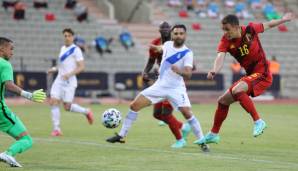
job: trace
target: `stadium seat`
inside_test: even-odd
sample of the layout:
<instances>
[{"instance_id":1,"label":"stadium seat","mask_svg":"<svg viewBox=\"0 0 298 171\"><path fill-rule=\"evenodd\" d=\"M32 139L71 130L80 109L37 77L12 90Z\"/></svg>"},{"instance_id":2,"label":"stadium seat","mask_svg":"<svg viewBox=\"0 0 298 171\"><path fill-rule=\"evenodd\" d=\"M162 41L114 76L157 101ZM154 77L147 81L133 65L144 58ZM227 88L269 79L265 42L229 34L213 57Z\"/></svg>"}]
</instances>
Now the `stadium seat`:
<instances>
[{"instance_id":1,"label":"stadium seat","mask_svg":"<svg viewBox=\"0 0 298 171\"><path fill-rule=\"evenodd\" d=\"M189 17L187 11L183 10L179 11L179 16L182 18L188 18Z\"/></svg>"},{"instance_id":2,"label":"stadium seat","mask_svg":"<svg viewBox=\"0 0 298 171\"><path fill-rule=\"evenodd\" d=\"M192 25L192 29L196 31L200 31L202 28L201 29L201 24L199 23L193 23Z\"/></svg>"}]
</instances>

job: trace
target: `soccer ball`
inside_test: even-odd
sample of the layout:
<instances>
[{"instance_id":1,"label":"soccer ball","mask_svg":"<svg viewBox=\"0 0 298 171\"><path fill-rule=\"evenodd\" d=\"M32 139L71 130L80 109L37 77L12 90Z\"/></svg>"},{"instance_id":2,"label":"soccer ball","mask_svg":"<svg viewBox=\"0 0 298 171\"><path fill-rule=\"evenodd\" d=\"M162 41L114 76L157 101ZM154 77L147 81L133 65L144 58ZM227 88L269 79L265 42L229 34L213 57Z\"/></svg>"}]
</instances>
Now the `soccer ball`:
<instances>
[{"instance_id":1,"label":"soccer ball","mask_svg":"<svg viewBox=\"0 0 298 171\"><path fill-rule=\"evenodd\" d=\"M121 112L114 108L109 108L111 109L107 109L102 115L102 124L107 128L115 128L119 126L121 122Z\"/></svg>"}]
</instances>

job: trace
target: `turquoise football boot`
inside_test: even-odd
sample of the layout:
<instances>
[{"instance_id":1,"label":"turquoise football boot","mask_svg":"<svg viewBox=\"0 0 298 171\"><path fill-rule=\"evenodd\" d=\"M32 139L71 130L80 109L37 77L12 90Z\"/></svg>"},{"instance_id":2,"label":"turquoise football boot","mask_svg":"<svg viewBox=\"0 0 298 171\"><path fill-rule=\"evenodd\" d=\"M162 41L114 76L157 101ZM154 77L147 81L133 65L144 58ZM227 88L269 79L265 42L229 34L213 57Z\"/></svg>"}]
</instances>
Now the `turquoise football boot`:
<instances>
[{"instance_id":1,"label":"turquoise football boot","mask_svg":"<svg viewBox=\"0 0 298 171\"><path fill-rule=\"evenodd\" d=\"M158 124L160 126L166 126L168 124L163 121L159 121Z\"/></svg>"},{"instance_id":2,"label":"turquoise football boot","mask_svg":"<svg viewBox=\"0 0 298 171\"><path fill-rule=\"evenodd\" d=\"M267 126L266 123L262 120L257 121L254 125L253 136L256 137L262 134L264 130Z\"/></svg>"},{"instance_id":3,"label":"turquoise football boot","mask_svg":"<svg viewBox=\"0 0 298 171\"><path fill-rule=\"evenodd\" d=\"M220 141L220 136L217 134L215 134L210 132L203 138L202 138L199 140L194 141L194 144L202 145L203 144L217 143L216 144Z\"/></svg>"},{"instance_id":4,"label":"turquoise football boot","mask_svg":"<svg viewBox=\"0 0 298 171\"><path fill-rule=\"evenodd\" d=\"M186 142L183 138L179 140L177 140L173 145L172 143L171 147L176 149L185 147L186 146Z\"/></svg>"}]
</instances>

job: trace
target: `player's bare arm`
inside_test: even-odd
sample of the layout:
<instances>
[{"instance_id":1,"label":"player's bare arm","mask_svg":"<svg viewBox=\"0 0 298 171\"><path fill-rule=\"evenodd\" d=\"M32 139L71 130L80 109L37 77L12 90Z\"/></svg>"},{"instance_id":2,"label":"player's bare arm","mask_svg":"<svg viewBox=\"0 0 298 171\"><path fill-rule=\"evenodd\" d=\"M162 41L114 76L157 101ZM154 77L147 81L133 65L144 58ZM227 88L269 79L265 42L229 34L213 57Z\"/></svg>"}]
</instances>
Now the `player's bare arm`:
<instances>
[{"instance_id":1,"label":"player's bare arm","mask_svg":"<svg viewBox=\"0 0 298 171\"><path fill-rule=\"evenodd\" d=\"M275 27L279 25L290 21L294 19L295 17L293 13L287 13L280 19L272 20L268 22L263 23L263 26L265 31L271 28Z\"/></svg>"},{"instance_id":2,"label":"player's bare arm","mask_svg":"<svg viewBox=\"0 0 298 171\"><path fill-rule=\"evenodd\" d=\"M56 66L51 67L50 70L49 68L47 72L48 74L55 73L59 70L58 69Z\"/></svg>"},{"instance_id":3,"label":"player's bare arm","mask_svg":"<svg viewBox=\"0 0 298 171\"><path fill-rule=\"evenodd\" d=\"M208 72L207 79L208 79L212 80L217 73L219 73L223 66L224 62L224 61L226 54L225 52L219 52L217 55L216 59L215 59L213 68L212 70Z\"/></svg>"},{"instance_id":4,"label":"player's bare arm","mask_svg":"<svg viewBox=\"0 0 298 171\"><path fill-rule=\"evenodd\" d=\"M41 103L46 99L46 95L44 91L42 90L44 89L37 90L32 93L30 92L28 92L24 90L18 86L12 81L6 81L5 84L5 88L10 91L23 97L27 99L32 101Z\"/></svg>"},{"instance_id":5,"label":"player's bare arm","mask_svg":"<svg viewBox=\"0 0 298 171\"><path fill-rule=\"evenodd\" d=\"M20 87L13 83L15 82L11 81L6 81L5 84L5 88L10 91L16 94L21 95L22 90L23 91Z\"/></svg>"},{"instance_id":6,"label":"player's bare arm","mask_svg":"<svg viewBox=\"0 0 298 171\"><path fill-rule=\"evenodd\" d=\"M71 72L67 74L63 75L63 79L66 80L67 80L72 76L74 76L82 72L82 70L83 72L85 68L85 64L83 60L79 61L76 62L77 65L76 69Z\"/></svg>"},{"instance_id":7,"label":"player's bare arm","mask_svg":"<svg viewBox=\"0 0 298 171\"><path fill-rule=\"evenodd\" d=\"M185 78L183 79L190 79L192 74L192 70L193 68L188 66L184 67L181 71L176 65L172 65L171 67L172 71L179 75L181 75L181 76Z\"/></svg>"},{"instance_id":8,"label":"player's bare arm","mask_svg":"<svg viewBox=\"0 0 298 171\"><path fill-rule=\"evenodd\" d=\"M151 58L151 56L148 60L143 72L142 75L144 81L149 81L149 75L148 75L151 70L153 67L155 63L156 59L157 58Z\"/></svg>"}]
</instances>

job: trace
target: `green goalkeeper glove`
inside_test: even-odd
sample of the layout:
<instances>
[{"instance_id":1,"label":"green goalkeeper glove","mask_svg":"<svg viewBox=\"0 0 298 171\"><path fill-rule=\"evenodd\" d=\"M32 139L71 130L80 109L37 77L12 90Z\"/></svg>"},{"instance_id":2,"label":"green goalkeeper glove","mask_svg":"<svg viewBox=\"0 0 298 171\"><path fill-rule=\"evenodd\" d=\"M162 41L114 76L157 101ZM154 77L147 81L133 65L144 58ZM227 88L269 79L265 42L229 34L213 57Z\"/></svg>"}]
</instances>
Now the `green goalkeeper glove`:
<instances>
[{"instance_id":1,"label":"green goalkeeper glove","mask_svg":"<svg viewBox=\"0 0 298 171\"><path fill-rule=\"evenodd\" d=\"M24 91L21 92L21 96L22 96L32 101L40 103L44 102L44 101L46 98L46 93L42 90L44 89L38 89L40 90L36 90L32 93Z\"/></svg>"},{"instance_id":2,"label":"green goalkeeper glove","mask_svg":"<svg viewBox=\"0 0 298 171\"><path fill-rule=\"evenodd\" d=\"M45 98L46 100L46 93L42 90L44 89L38 89L40 90L35 90L32 94L32 100L31 98L32 101L41 103L44 102Z\"/></svg>"}]
</instances>

